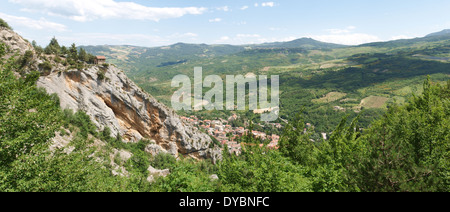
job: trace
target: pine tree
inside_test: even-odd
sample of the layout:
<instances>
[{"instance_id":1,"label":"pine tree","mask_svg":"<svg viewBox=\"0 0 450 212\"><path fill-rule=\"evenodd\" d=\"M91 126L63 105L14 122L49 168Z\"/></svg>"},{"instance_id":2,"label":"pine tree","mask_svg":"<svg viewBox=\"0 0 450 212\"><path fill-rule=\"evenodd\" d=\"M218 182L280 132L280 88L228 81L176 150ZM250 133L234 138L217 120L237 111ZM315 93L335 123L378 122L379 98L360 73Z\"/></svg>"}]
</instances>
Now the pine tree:
<instances>
[{"instance_id":1,"label":"pine tree","mask_svg":"<svg viewBox=\"0 0 450 212\"><path fill-rule=\"evenodd\" d=\"M50 42L49 44L44 50L46 54L50 54L59 55L61 51L61 47L58 42L56 38L54 37L53 37Z\"/></svg>"},{"instance_id":2,"label":"pine tree","mask_svg":"<svg viewBox=\"0 0 450 212\"><path fill-rule=\"evenodd\" d=\"M70 48L69 51L69 58L76 62L77 60L78 62L78 51L75 43L73 43Z\"/></svg>"},{"instance_id":3,"label":"pine tree","mask_svg":"<svg viewBox=\"0 0 450 212\"><path fill-rule=\"evenodd\" d=\"M84 62L88 62L89 61L89 57L86 51L82 48L80 48L78 57L79 59L80 60Z\"/></svg>"}]
</instances>

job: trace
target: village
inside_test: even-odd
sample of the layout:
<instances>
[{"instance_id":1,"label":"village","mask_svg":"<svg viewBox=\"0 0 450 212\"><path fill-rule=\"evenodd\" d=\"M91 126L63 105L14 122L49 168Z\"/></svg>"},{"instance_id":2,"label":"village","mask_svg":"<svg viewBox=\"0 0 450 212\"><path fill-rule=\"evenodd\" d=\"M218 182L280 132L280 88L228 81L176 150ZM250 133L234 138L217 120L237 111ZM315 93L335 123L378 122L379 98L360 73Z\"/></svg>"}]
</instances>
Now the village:
<instances>
[{"instance_id":1,"label":"village","mask_svg":"<svg viewBox=\"0 0 450 212\"><path fill-rule=\"evenodd\" d=\"M233 127L228 123L239 118L235 113L226 120L220 118L216 120L202 120L195 116L186 117L182 116L181 118L184 122L192 124L197 128L205 132L209 135L217 140L222 146L227 145L231 153L239 154L241 150L241 144L238 140L244 136L249 134L249 130L242 127ZM278 149L278 143L280 139L280 136L275 134L268 135L263 132L252 130L252 134L255 138L268 143L267 147L273 149ZM282 125L278 123L269 123L273 126L281 130ZM264 144L260 144L261 148Z\"/></svg>"}]
</instances>

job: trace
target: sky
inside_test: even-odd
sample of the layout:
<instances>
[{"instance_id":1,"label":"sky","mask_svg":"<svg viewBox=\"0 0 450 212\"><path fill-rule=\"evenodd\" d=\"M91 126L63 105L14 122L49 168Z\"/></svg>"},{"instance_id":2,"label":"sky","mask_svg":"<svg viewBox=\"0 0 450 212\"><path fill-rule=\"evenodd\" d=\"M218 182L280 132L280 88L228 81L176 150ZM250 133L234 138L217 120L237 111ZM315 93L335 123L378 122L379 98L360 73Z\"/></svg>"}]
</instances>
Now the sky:
<instances>
[{"instance_id":1,"label":"sky","mask_svg":"<svg viewBox=\"0 0 450 212\"><path fill-rule=\"evenodd\" d=\"M61 44L68 46L73 43L80 45L130 45L150 47L171 45L178 42L216 44L254 44L279 41L289 41L303 37L307 37L326 42L350 45L355 45L371 42L420 37L435 32L450 28L450 1L445 0L320 0L178 0L0 0L0 17L9 23L17 32L30 41L35 40L40 46L46 46L52 37L56 37Z\"/></svg>"}]
</instances>

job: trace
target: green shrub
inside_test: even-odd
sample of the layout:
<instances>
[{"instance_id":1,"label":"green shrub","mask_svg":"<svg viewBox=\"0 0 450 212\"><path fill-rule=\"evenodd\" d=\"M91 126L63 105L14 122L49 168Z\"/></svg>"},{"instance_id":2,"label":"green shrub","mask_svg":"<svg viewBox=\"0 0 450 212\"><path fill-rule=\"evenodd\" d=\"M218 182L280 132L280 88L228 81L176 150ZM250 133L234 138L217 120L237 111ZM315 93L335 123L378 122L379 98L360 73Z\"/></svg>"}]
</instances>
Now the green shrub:
<instances>
[{"instance_id":1,"label":"green shrub","mask_svg":"<svg viewBox=\"0 0 450 212\"><path fill-rule=\"evenodd\" d=\"M32 51L27 50L23 56L18 60L20 67L23 68L28 65L29 65L29 64L32 60L34 55Z\"/></svg>"},{"instance_id":2,"label":"green shrub","mask_svg":"<svg viewBox=\"0 0 450 212\"><path fill-rule=\"evenodd\" d=\"M3 27L8 29L13 30L12 27L9 26L7 22L0 18L0 27Z\"/></svg>"},{"instance_id":3,"label":"green shrub","mask_svg":"<svg viewBox=\"0 0 450 212\"><path fill-rule=\"evenodd\" d=\"M106 78L105 75L106 72L101 70L99 70L97 74L98 76L98 78L97 79L101 81L102 81Z\"/></svg>"},{"instance_id":4,"label":"green shrub","mask_svg":"<svg viewBox=\"0 0 450 212\"><path fill-rule=\"evenodd\" d=\"M45 61L45 62L38 65L38 66L43 73L45 74L49 74L51 71L53 67L51 63L49 61Z\"/></svg>"},{"instance_id":5,"label":"green shrub","mask_svg":"<svg viewBox=\"0 0 450 212\"><path fill-rule=\"evenodd\" d=\"M71 114L71 110L64 110L65 119L66 125L71 124L79 128L80 130L79 135L83 138L87 138L89 134L93 135L97 135L97 128L92 122L90 119L89 115L82 111L79 111L72 115Z\"/></svg>"},{"instance_id":6,"label":"green shrub","mask_svg":"<svg viewBox=\"0 0 450 212\"><path fill-rule=\"evenodd\" d=\"M60 57L59 56L55 56L54 61L57 63L61 63L62 61Z\"/></svg>"},{"instance_id":7,"label":"green shrub","mask_svg":"<svg viewBox=\"0 0 450 212\"><path fill-rule=\"evenodd\" d=\"M172 155L165 153L160 153L152 160L150 164L155 168L158 169L165 169L173 167L176 163L176 159Z\"/></svg>"},{"instance_id":8,"label":"green shrub","mask_svg":"<svg viewBox=\"0 0 450 212\"><path fill-rule=\"evenodd\" d=\"M150 163L149 159L148 154L142 151L136 151L138 152L133 152L133 156L131 157L129 161L129 165L140 174L145 174L143 175L148 176L148 172L147 170L149 167Z\"/></svg>"},{"instance_id":9,"label":"green shrub","mask_svg":"<svg viewBox=\"0 0 450 212\"><path fill-rule=\"evenodd\" d=\"M114 142L112 141L116 138L111 137L111 129L107 126L105 126L103 131L100 134L100 138L103 140L108 142L109 143Z\"/></svg>"}]
</instances>

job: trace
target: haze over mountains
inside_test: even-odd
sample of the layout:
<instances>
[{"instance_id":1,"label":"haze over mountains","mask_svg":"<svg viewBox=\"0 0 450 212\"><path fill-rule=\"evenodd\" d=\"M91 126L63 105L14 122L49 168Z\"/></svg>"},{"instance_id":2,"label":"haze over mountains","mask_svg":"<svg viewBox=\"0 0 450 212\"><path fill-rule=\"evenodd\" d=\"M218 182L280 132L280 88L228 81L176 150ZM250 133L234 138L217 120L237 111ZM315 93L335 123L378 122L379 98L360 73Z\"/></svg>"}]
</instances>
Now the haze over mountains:
<instances>
[{"instance_id":1,"label":"haze over mountains","mask_svg":"<svg viewBox=\"0 0 450 212\"><path fill-rule=\"evenodd\" d=\"M247 45L212 44L214 45L178 43L168 46L158 47L141 47L125 45L118 46L114 45L112 46L108 45L98 46L83 46L81 47L94 54L104 54L112 57L109 59L116 59L120 60L125 59L129 56L134 57L138 57L138 55L145 54L145 57L150 60L156 60L162 64L153 64L152 61L145 61L153 65L164 65L162 61L175 63L186 60L221 56L238 53L246 50L266 48L299 48L307 50L341 48L346 46L344 45L334 44L322 42L309 38L302 38L287 42L279 42Z\"/></svg>"},{"instance_id":2,"label":"haze over mountains","mask_svg":"<svg viewBox=\"0 0 450 212\"><path fill-rule=\"evenodd\" d=\"M368 43L357 45L349 45L337 44L319 41L308 37L303 37L291 41L277 42L271 42L259 44L246 44L242 45L220 44L192 44L184 43L180 42L172 45L167 46L155 47L142 47L145 48L160 48L175 47L181 45L187 45L187 47L198 46L224 47L233 48L237 50L247 47L260 48L303 48L307 49L328 48L335 48L353 46L369 45L372 43ZM429 40L433 38L437 40L439 36L439 39L443 39L448 36L450 36L450 29L445 29L438 32L431 33L421 38L403 39L386 41L382 42L373 42L376 43L383 43L394 42L402 40ZM106 46L131 46L129 45L103 45ZM92 47L92 45L88 46L83 47ZM95 45L98 46L103 46L101 45Z\"/></svg>"},{"instance_id":3,"label":"haze over mountains","mask_svg":"<svg viewBox=\"0 0 450 212\"><path fill-rule=\"evenodd\" d=\"M441 31L440 32L432 33L424 37L442 36L450 36L450 29L446 29Z\"/></svg>"},{"instance_id":4,"label":"haze over mountains","mask_svg":"<svg viewBox=\"0 0 450 212\"><path fill-rule=\"evenodd\" d=\"M266 48L299 48L307 50L327 49L331 49L349 47L356 47L352 46L329 43L318 41L311 38L300 38L293 41L243 45L215 44L210 45L206 44L199 44L177 43L169 46L155 47L142 47L126 45L109 45L87 46L83 46L81 47L94 54L104 54L109 56L113 61L127 59L128 56L135 57L140 57L137 55L146 54L147 59L155 59L159 62L161 61L177 63L192 59L204 58L221 56L238 53L246 50ZM405 39L383 42L379 42L363 44L356 46L373 46L377 47L397 45L408 45L419 42L429 42L441 40L450 39L450 28L439 32L433 33L421 38ZM159 65L150 62L151 65Z\"/></svg>"}]
</instances>

